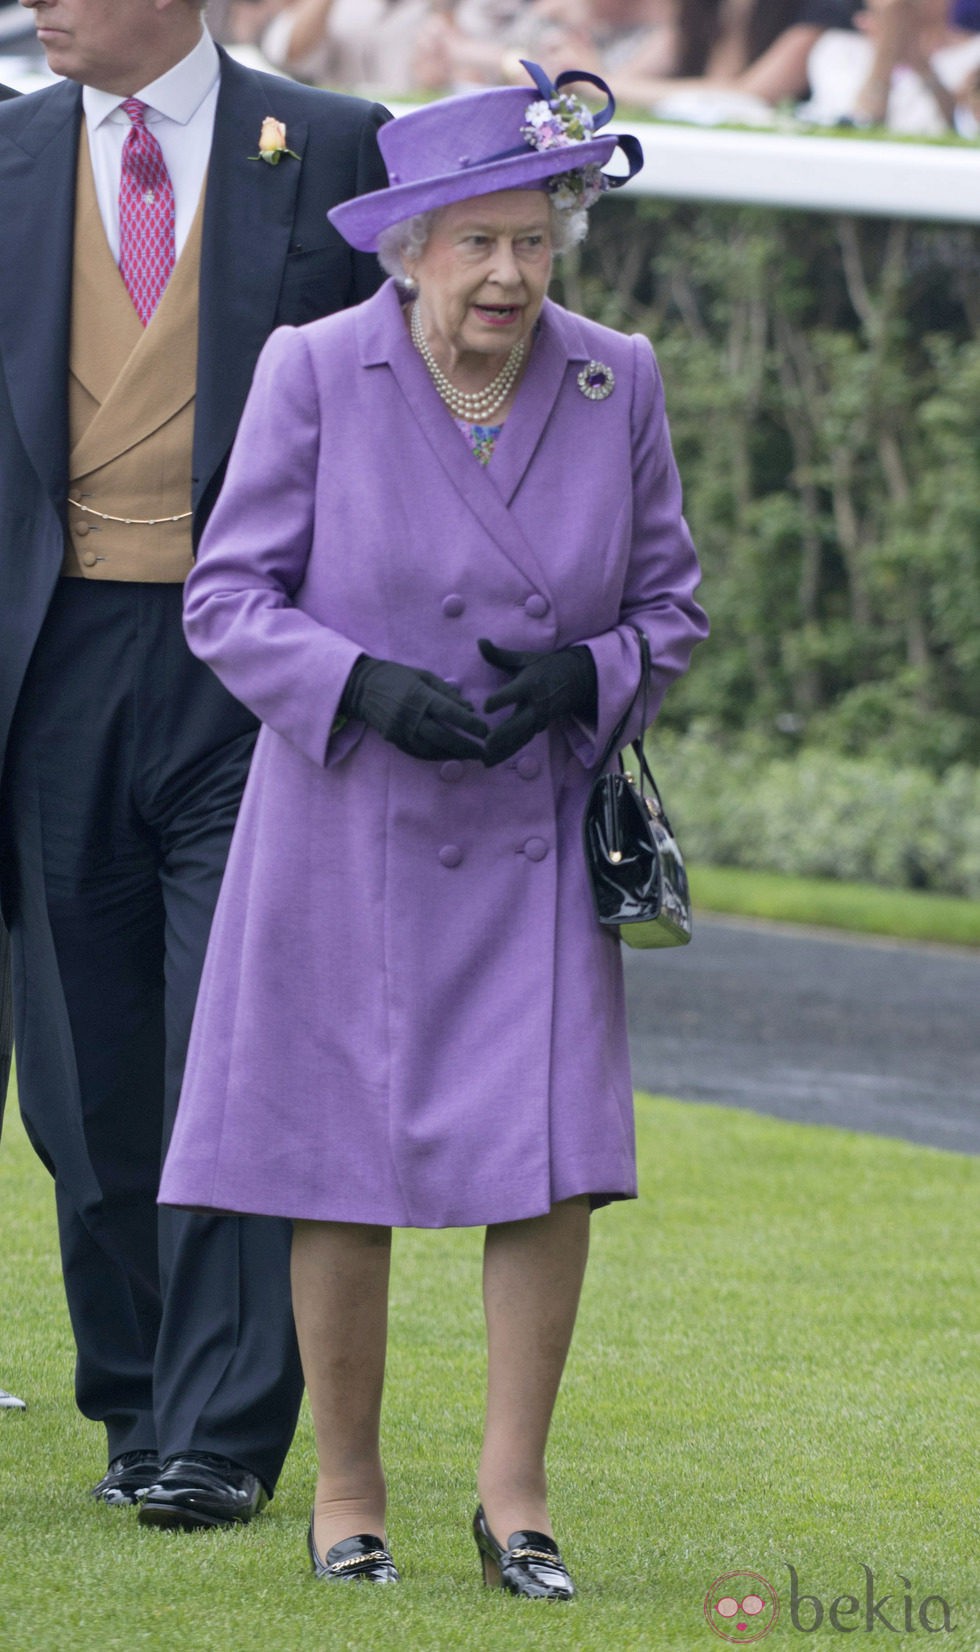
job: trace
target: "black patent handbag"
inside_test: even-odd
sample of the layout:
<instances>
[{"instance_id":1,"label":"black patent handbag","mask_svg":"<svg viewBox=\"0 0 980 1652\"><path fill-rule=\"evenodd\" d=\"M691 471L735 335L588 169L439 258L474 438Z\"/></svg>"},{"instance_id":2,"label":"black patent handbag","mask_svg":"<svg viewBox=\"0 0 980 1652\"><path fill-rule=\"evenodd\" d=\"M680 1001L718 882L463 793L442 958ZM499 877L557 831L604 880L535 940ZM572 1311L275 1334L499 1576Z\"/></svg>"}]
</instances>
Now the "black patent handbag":
<instances>
[{"instance_id":1,"label":"black patent handbag","mask_svg":"<svg viewBox=\"0 0 980 1652\"><path fill-rule=\"evenodd\" d=\"M689 885L683 858L645 754L642 738L632 743L637 776L625 771L620 752L616 771L599 774L590 791L584 822L585 852L599 924L618 931L622 940L634 948L658 948L688 944L693 929ZM645 634L636 628L641 653L641 678L634 698L610 739L598 768L604 769L619 745L637 697L643 695L644 725L650 665L649 645Z\"/></svg>"}]
</instances>

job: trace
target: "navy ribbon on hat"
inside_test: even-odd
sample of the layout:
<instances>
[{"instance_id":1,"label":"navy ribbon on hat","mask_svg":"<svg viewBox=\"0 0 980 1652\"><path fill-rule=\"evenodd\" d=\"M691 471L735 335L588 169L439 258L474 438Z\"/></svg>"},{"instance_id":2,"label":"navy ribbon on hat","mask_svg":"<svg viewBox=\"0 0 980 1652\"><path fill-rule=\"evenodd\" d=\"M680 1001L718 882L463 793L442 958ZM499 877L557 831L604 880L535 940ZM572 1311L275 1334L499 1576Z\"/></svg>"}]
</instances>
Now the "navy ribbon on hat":
<instances>
[{"instance_id":1,"label":"navy ribbon on hat","mask_svg":"<svg viewBox=\"0 0 980 1652\"><path fill-rule=\"evenodd\" d=\"M607 83L595 74L586 71L566 70L559 75L553 84L541 66L528 60L520 60L521 64L529 73L543 100L549 103L558 96L563 85L572 83L587 82L603 92L607 100L605 107L593 116L593 129L597 130L608 123L615 111L615 99Z\"/></svg>"},{"instance_id":2,"label":"navy ribbon on hat","mask_svg":"<svg viewBox=\"0 0 980 1652\"><path fill-rule=\"evenodd\" d=\"M597 132L611 120L615 111L615 100L611 89L603 79L588 71L569 70L561 72L553 84L541 66L529 60L520 59L521 63L530 76L541 98L549 103L558 97L563 86L579 82L589 83L602 92L607 100L603 109L593 116L593 132ZM618 188L630 181L642 169L644 157L641 144L637 138L630 134L615 135L616 146L622 150L628 165L628 173L619 175L601 174L604 185L609 188ZM501 160L526 154L529 146L523 144L466 164L483 166Z\"/></svg>"}]
</instances>

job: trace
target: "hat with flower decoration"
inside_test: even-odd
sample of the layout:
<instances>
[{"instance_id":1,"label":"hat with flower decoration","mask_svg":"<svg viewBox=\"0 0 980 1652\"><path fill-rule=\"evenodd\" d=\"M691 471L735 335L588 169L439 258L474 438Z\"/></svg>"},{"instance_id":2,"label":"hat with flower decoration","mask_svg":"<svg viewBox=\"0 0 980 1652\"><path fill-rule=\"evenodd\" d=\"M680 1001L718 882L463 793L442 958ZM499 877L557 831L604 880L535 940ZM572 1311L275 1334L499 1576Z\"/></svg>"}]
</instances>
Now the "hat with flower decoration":
<instances>
[{"instance_id":1,"label":"hat with flower decoration","mask_svg":"<svg viewBox=\"0 0 980 1652\"><path fill-rule=\"evenodd\" d=\"M560 208L589 206L605 189L623 184L638 173L644 161L639 141L634 136L600 133L614 114L614 98L605 82L589 72L570 70L559 75L553 84L538 64L523 60L537 94L529 98L529 88L494 88L447 98L414 110L381 127L377 138L390 180L387 188L353 198L334 207L327 216L350 244L361 251L377 251L379 235L387 228L417 214L499 190L536 188L548 190ZM594 114L580 98L562 88L581 81L594 85L607 97L606 106ZM627 173L611 177L600 170L619 146L629 164Z\"/></svg>"}]
</instances>

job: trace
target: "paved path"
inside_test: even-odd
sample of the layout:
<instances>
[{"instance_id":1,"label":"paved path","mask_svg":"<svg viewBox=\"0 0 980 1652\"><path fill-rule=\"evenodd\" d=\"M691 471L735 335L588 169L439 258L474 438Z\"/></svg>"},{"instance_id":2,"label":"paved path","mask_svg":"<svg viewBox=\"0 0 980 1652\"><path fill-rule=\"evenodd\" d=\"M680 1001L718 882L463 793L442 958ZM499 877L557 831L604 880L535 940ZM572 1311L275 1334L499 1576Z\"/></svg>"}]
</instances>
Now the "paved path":
<instances>
[{"instance_id":1,"label":"paved path","mask_svg":"<svg viewBox=\"0 0 980 1652\"><path fill-rule=\"evenodd\" d=\"M634 1074L637 1087L678 1097L744 1107L789 1119L847 1127L972 1154L980 1154L980 952L842 937L788 926L701 917L690 948L642 954L625 947Z\"/></svg>"}]
</instances>

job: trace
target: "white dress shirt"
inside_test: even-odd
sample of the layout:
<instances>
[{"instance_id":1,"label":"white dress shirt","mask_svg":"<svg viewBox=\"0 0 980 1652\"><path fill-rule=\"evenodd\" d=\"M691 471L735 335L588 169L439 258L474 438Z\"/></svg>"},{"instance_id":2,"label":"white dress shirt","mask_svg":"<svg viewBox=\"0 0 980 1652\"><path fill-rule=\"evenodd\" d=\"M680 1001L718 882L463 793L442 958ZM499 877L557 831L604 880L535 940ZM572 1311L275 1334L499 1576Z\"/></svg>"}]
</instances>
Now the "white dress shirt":
<instances>
[{"instance_id":1,"label":"white dress shirt","mask_svg":"<svg viewBox=\"0 0 980 1652\"><path fill-rule=\"evenodd\" d=\"M219 52L205 27L199 42L187 56L155 81L133 94L147 105L146 124L159 143L174 189L176 254L179 258L197 207L208 166L220 77ZM123 145L131 123L121 106L125 98L86 85L83 89L83 103L98 202L109 246L117 263L119 258L119 222L118 205Z\"/></svg>"}]
</instances>

